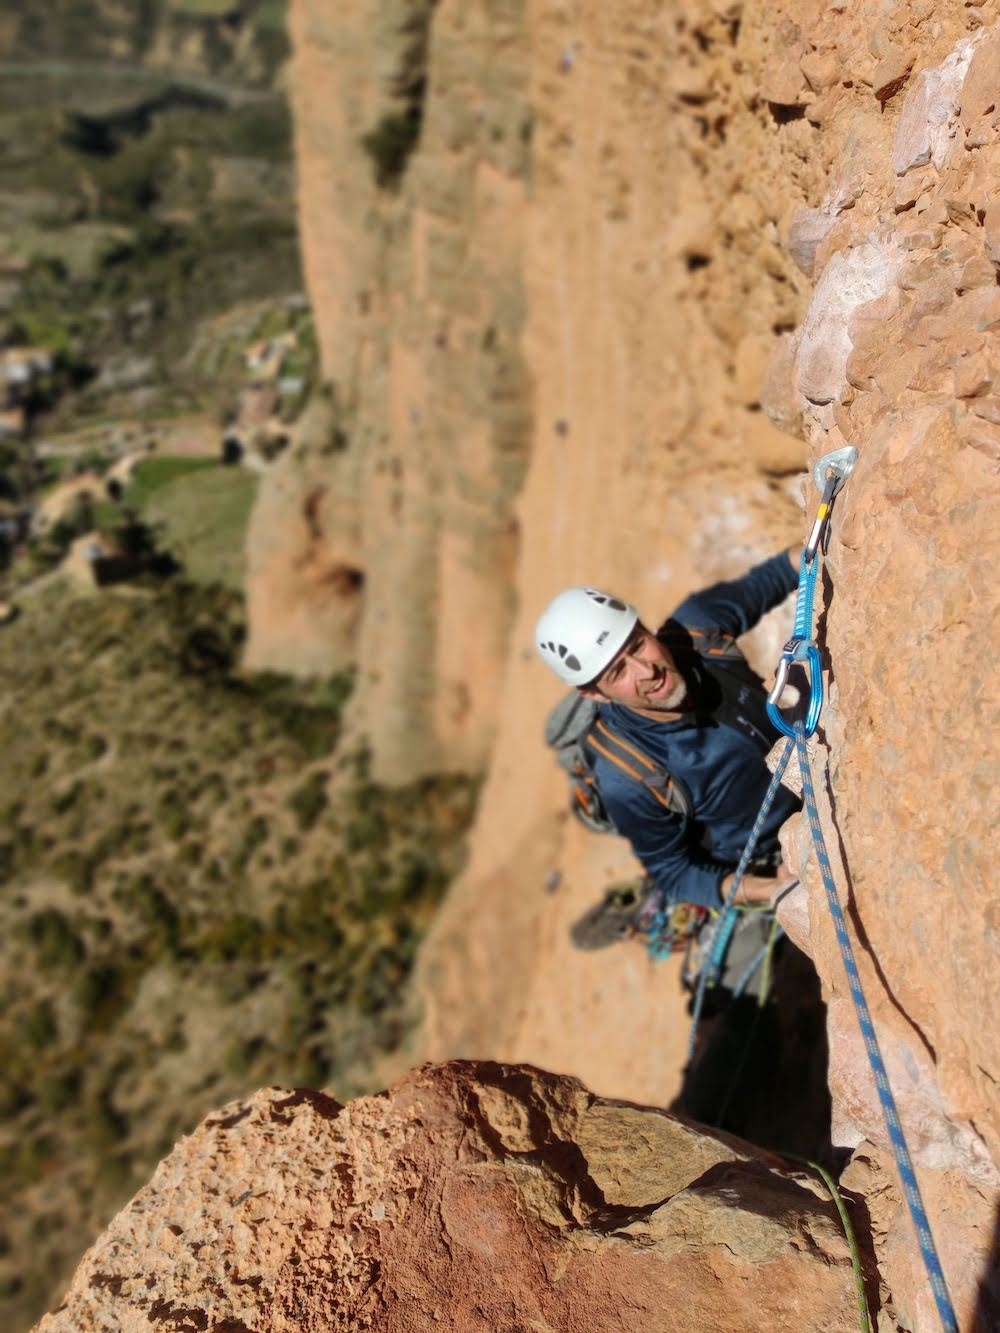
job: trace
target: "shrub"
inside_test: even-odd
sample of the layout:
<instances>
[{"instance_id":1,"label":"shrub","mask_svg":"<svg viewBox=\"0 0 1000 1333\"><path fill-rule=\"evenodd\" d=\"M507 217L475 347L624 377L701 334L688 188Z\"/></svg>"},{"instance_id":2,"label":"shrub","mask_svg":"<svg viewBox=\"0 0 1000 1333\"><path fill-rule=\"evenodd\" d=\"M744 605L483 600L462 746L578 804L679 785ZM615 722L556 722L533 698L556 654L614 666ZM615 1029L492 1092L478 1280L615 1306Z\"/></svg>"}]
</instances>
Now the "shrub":
<instances>
[{"instance_id":1,"label":"shrub","mask_svg":"<svg viewBox=\"0 0 1000 1333\"><path fill-rule=\"evenodd\" d=\"M251 820L244 833L241 845L241 856L245 863L255 851L267 841L269 830L268 820L262 815L257 814Z\"/></svg>"},{"instance_id":2,"label":"shrub","mask_svg":"<svg viewBox=\"0 0 1000 1333\"><path fill-rule=\"evenodd\" d=\"M421 855L407 853L401 860L397 878L398 893L401 900L408 903L416 902L427 892L437 895L443 887L446 880L440 865L433 860Z\"/></svg>"},{"instance_id":3,"label":"shrub","mask_svg":"<svg viewBox=\"0 0 1000 1333\"><path fill-rule=\"evenodd\" d=\"M352 852L358 852L366 848L377 847L383 843L388 833L386 822L382 813L377 810L366 810L362 808L345 826L345 839L348 850Z\"/></svg>"},{"instance_id":4,"label":"shrub","mask_svg":"<svg viewBox=\"0 0 1000 1333\"><path fill-rule=\"evenodd\" d=\"M51 801L52 813L56 815L65 814L75 805L82 791L82 783L74 782L65 790L54 795Z\"/></svg>"},{"instance_id":5,"label":"shrub","mask_svg":"<svg viewBox=\"0 0 1000 1333\"><path fill-rule=\"evenodd\" d=\"M73 893L80 896L90 893L94 884L96 870L99 863L92 854L87 854L75 849L71 849L58 855L52 865L53 872L67 883Z\"/></svg>"},{"instance_id":6,"label":"shrub","mask_svg":"<svg viewBox=\"0 0 1000 1333\"><path fill-rule=\"evenodd\" d=\"M35 1090L37 1101L41 1109L50 1114L57 1114L64 1111L73 1105L79 1096L80 1084L80 1071L71 1069L59 1072L46 1073L36 1081Z\"/></svg>"},{"instance_id":7,"label":"shrub","mask_svg":"<svg viewBox=\"0 0 1000 1333\"><path fill-rule=\"evenodd\" d=\"M244 914L238 914L226 920L213 924L200 935L195 945L202 958L211 962L243 960L257 961L262 956L265 932L261 923L254 917Z\"/></svg>"},{"instance_id":8,"label":"shrub","mask_svg":"<svg viewBox=\"0 0 1000 1333\"><path fill-rule=\"evenodd\" d=\"M44 1162L51 1159L54 1147L51 1138L40 1135L33 1139L26 1136L17 1137L9 1144L0 1149L0 1173L9 1189L35 1183L42 1178L42 1167Z\"/></svg>"},{"instance_id":9,"label":"shrub","mask_svg":"<svg viewBox=\"0 0 1000 1333\"><path fill-rule=\"evenodd\" d=\"M263 1039L257 1036L246 1038L236 1038L227 1047L222 1058L223 1067L227 1073L235 1077L242 1077L248 1075L264 1047Z\"/></svg>"},{"instance_id":10,"label":"shrub","mask_svg":"<svg viewBox=\"0 0 1000 1333\"><path fill-rule=\"evenodd\" d=\"M335 750L339 735L341 714L354 686L354 672L346 670L317 685L309 687L287 676L273 672L263 672L242 683L242 690L263 707L269 716L277 721L285 735L298 745L306 759L319 759Z\"/></svg>"},{"instance_id":11,"label":"shrub","mask_svg":"<svg viewBox=\"0 0 1000 1333\"><path fill-rule=\"evenodd\" d=\"M92 734L86 737L83 743L82 750L85 760L89 762L95 762L105 754L109 747L107 740L103 736Z\"/></svg>"},{"instance_id":12,"label":"shrub","mask_svg":"<svg viewBox=\"0 0 1000 1333\"><path fill-rule=\"evenodd\" d=\"M336 867L331 878L314 879L299 888L290 891L274 910L272 928L276 936L284 940L293 954L320 953L327 956L335 956L344 943L346 937L340 921L343 911L331 879L336 879Z\"/></svg>"},{"instance_id":13,"label":"shrub","mask_svg":"<svg viewBox=\"0 0 1000 1333\"><path fill-rule=\"evenodd\" d=\"M25 1040L32 1050L40 1051L51 1045L58 1038L58 1026L54 1010L50 1002L46 1000L32 1007L23 1020L21 1030Z\"/></svg>"},{"instance_id":14,"label":"shrub","mask_svg":"<svg viewBox=\"0 0 1000 1333\"><path fill-rule=\"evenodd\" d=\"M186 802L176 790L170 788L159 800L156 811L156 816L167 837L174 841L180 841L190 829L190 818Z\"/></svg>"},{"instance_id":15,"label":"shrub","mask_svg":"<svg viewBox=\"0 0 1000 1333\"><path fill-rule=\"evenodd\" d=\"M409 158L419 139L422 117L418 110L409 110L402 114L388 114L383 116L372 130L362 136L361 143L371 160L377 185L381 188L394 188L398 186L405 171Z\"/></svg>"},{"instance_id":16,"label":"shrub","mask_svg":"<svg viewBox=\"0 0 1000 1333\"><path fill-rule=\"evenodd\" d=\"M228 798L228 786L227 781L223 774L217 770L212 770L199 777L194 783L191 793L192 800L202 801L211 809L223 803Z\"/></svg>"},{"instance_id":17,"label":"shrub","mask_svg":"<svg viewBox=\"0 0 1000 1333\"><path fill-rule=\"evenodd\" d=\"M328 803L326 791L327 773L320 771L310 775L289 797L288 804L295 816L299 831L305 832L312 828Z\"/></svg>"},{"instance_id":18,"label":"shrub","mask_svg":"<svg viewBox=\"0 0 1000 1333\"><path fill-rule=\"evenodd\" d=\"M94 1149L99 1151L114 1147L124 1138L127 1127L127 1122L124 1116L112 1106L110 1090L106 1089L88 1098L84 1114L84 1128L89 1145ZM103 1162L102 1167L106 1169L107 1163Z\"/></svg>"},{"instance_id":19,"label":"shrub","mask_svg":"<svg viewBox=\"0 0 1000 1333\"><path fill-rule=\"evenodd\" d=\"M71 992L74 1001L82 1012L85 1024L93 1030L102 1031L108 1029L126 1008L130 998L130 987L128 974L124 968L108 959L90 965L80 976Z\"/></svg>"},{"instance_id":20,"label":"shrub","mask_svg":"<svg viewBox=\"0 0 1000 1333\"><path fill-rule=\"evenodd\" d=\"M201 842L195 838L191 838L183 843L179 852L179 858L184 865L196 867L201 864L204 854L204 848Z\"/></svg>"},{"instance_id":21,"label":"shrub","mask_svg":"<svg viewBox=\"0 0 1000 1333\"><path fill-rule=\"evenodd\" d=\"M34 914L29 920L27 926L28 937L36 948L39 965L46 970L58 971L73 968L85 957L85 947L65 915L57 909L49 908Z\"/></svg>"},{"instance_id":22,"label":"shrub","mask_svg":"<svg viewBox=\"0 0 1000 1333\"><path fill-rule=\"evenodd\" d=\"M135 878L128 887L127 898L153 938L172 951L176 950L180 937L180 917L172 902L147 873Z\"/></svg>"}]
</instances>

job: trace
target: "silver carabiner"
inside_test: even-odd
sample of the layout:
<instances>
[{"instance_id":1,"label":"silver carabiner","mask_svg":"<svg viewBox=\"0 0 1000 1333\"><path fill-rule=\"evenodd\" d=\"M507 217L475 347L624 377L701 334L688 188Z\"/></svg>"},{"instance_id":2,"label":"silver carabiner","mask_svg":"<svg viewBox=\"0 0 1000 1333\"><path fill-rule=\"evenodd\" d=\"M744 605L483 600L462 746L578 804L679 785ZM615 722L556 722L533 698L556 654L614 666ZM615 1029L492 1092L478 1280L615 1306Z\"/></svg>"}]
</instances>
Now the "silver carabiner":
<instances>
[{"instance_id":1,"label":"silver carabiner","mask_svg":"<svg viewBox=\"0 0 1000 1333\"><path fill-rule=\"evenodd\" d=\"M795 735L794 727L785 720L780 711L779 702L780 695L787 681L791 665L796 662L804 663L809 677L809 695L806 715L802 723L806 736L811 736L817 727L823 703L822 664L818 647L813 640L793 639L786 646L776 672L775 683L767 698L766 709L769 718L778 731L788 737Z\"/></svg>"},{"instance_id":2,"label":"silver carabiner","mask_svg":"<svg viewBox=\"0 0 1000 1333\"><path fill-rule=\"evenodd\" d=\"M774 683L767 697L767 703L777 707L787 682L791 666L794 660L791 651L786 648L779 661L775 674Z\"/></svg>"},{"instance_id":3,"label":"silver carabiner","mask_svg":"<svg viewBox=\"0 0 1000 1333\"><path fill-rule=\"evenodd\" d=\"M814 524L804 548L804 557L807 563L811 563L824 540L834 498L852 473L857 457L857 449L852 446L847 446L824 455L813 468L813 480L822 493Z\"/></svg>"},{"instance_id":4,"label":"silver carabiner","mask_svg":"<svg viewBox=\"0 0 1000 1333\"><path fill-rule=\"evenodd\" d=\"M817 489L824 493L824 499L832 499L841 489L853 470L857 459L858 451L855 446L844 446L821 457L814 466L812 476ZM831 494L828 498L825 493L832 475L834 486Z\"/></svg>"}]
</instances>

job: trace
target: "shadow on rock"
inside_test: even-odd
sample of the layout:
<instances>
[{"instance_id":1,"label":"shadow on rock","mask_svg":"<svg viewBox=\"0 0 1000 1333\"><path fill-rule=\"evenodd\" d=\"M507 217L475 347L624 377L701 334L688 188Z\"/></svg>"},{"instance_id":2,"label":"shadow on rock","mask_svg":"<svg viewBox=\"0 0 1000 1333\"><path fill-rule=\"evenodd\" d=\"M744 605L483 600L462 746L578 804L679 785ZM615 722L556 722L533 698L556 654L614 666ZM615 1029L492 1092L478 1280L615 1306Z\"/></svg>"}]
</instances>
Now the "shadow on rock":
<instances>
[{"instance_id":1,"label":"shadow on rock","mask_svg":"<svg viewBox=\"0 0 1000 1333\"><path fill-rule=\"evenodd\" d=\"M812 961L785 938L775 948L770 989L763 1003L749 994L730 1000L725 992L708 992L712 1000L703 1007L693 1058L686 1071L680 1094L669 1109L707 1125L726 1130L768 1150L805 1157L835 1170L842 1165L830 1141L831 1109L827 1080L826 1008Z\"/></svg>"}]
</instances>

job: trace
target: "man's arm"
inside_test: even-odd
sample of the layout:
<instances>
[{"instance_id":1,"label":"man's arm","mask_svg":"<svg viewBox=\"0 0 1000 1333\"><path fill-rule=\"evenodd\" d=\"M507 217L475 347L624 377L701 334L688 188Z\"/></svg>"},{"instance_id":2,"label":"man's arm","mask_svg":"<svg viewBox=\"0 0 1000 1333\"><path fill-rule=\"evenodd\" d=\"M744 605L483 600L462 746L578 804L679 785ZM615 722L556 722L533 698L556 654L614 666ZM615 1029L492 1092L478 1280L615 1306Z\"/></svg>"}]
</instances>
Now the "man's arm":
<instances>
[{"instance_id":1,"label":"man's arm","mask_svg":"<svg viewBox=\"0 0 1000 1333\"><path fill-rule=\"evenodd\" d=\"M719 907L727 898L733 883L732 862L717 861L703 847L698 836L699 826L679 814L667 810L641 785L611 769L602 768L600 774L601 794L607 811L620 833L628 839L635 854L656 885L670 901L691 903L713 908ZM795 878L783 863L775 877L748 874L743 877L736 901L741 904L766 903L792 883Z\"/></svg>"},{"instance_id":2,"label":"man's arm","mask_svg":"<svg viewBox=\"0 0 1000 1333\"><path fill-rule=\"evenodd\" d=\"M719 582L686 598L674 612L672 618L684 624L701 627L716 627L738 637L749 630L769 611L780 604L797 586L801 547L791 547L758 564L738 579Z\"/></svg>"},{"instance_id":3,"label":"man's arm","mask_svg":"<svg viewBox=\"0 0 1000 1333\"><path fill-rule=\"evenodd\" d=\"M713 908L720 907L722 900L722 885L728 869L691 845L689 820L666 810L648 793L631 784L627 792L619 792L602 784L602 796L608 812L618 829L631 843L633 851L658 888L673 902L687 902Z\"/></svg>"}]
</instances>

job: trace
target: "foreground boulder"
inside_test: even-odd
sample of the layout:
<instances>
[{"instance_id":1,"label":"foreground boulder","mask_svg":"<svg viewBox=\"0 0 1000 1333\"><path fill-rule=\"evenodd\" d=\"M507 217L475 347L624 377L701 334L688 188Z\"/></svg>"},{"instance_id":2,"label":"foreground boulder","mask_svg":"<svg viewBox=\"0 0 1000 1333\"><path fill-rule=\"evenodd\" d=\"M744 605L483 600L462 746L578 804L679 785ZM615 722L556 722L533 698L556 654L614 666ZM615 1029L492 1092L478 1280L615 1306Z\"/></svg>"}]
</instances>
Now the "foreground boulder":
<instances>
[{"instance_id":1,"label":"foreground boulder","mask_svg":"<svg viewBox=\"0 0 1000 1333\"><path fill-rule=\"evenodd\" d=\"M849 1250L833 1205L809 1178L732 1140L710 1136L657 1110L594 1097L578 1081L523 1066L457 1062L413 1070L386 1092L342 1105L318 1091L266 1089L211 1116L175 1150L87 1253L62 1304L36 1326L39 1333L83 1333L87 1330L211 1330L215 1333L336 1329L423 1330L665 1330L724 1333L760 1328L821 1333L856 1330L858 1316Z\"/></svg>"}]
</instances>

